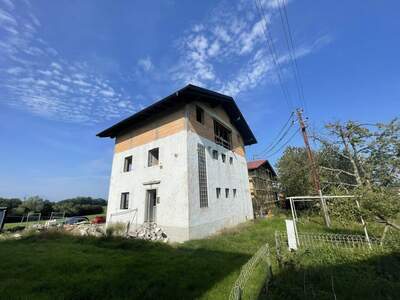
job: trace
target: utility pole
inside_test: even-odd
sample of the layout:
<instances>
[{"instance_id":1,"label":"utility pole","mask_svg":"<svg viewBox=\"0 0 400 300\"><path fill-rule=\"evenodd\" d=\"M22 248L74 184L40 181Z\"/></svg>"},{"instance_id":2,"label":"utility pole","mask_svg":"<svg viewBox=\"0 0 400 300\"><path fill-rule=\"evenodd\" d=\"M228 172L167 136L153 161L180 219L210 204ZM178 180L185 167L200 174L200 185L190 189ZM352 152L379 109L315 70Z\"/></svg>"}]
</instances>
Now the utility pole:
<instances>
[{"instance_id":1,"label":"utility pole","mask_svg":"<svg viewBox=\"0 0 400 300\"><path fill-rule=\"evenodd\" d=\"M317 193L320 197L321 203L321 208L323 213L326 226L330 227L331 224L326 203L321 191L319 174L309 142L306 127L302 115L303 112L302 109L297 109L297 115L301 131L305 145L309 162L310 163L311 171L314 187Z\"/></svg>"}]
</instances>

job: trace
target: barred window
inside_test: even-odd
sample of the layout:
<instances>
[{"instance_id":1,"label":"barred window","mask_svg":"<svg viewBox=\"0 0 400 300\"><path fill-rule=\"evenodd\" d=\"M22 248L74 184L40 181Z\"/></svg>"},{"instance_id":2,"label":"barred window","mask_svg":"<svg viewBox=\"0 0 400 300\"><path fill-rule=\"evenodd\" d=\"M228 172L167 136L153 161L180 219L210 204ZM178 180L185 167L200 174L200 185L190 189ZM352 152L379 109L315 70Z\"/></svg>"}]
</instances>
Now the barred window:
<instances>
[{"instance_id":1,"label":"barred window","mask_svg":"<svg viewBox=\"0 0 400 300\"><path fill-rule=\"evenodd\" d=\"M203 208L208 207L208 197L207 180L206 161L205 152L205 148L202 144L198 144L197 151L198 149L198 161L199 183L199 187L200 203L200 207Z\"/></svg>"},{"instance_id":2,"label":"barred window","mask_svg":"<svg viewBox=\"0 0 400 300\"><path fill-rule=\"evenodd\" d=\"M215 143L224 147L230 150L231 148L231 131L223 125L217 121L215 119L214 121L214 131Z\"/></svg>"}]
</instances>

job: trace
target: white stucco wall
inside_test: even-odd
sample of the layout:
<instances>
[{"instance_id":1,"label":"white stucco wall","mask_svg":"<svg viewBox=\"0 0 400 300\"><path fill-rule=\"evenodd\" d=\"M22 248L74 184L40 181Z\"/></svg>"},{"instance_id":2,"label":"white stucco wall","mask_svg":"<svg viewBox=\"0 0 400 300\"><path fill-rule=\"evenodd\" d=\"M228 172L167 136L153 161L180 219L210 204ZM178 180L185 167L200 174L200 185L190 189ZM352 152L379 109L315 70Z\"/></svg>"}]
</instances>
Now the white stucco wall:
<instances>
[{"instance_id":1,"label":"white stucco wall","mask_svg":"<svg viewBox=\"0 0 400 300\"><path fill-rule=\"evenodd\" d=\"M113 160L107 212L107 221L109 225L111 214L121 212L120 205L121 193L129 191L129 209L137 209L136 220L139 226L144 221L145 209L146 190L156 188L160 202L157 206L157 223L167 234L171 241L184 241L190 239L203 238L224 228L233 226L253 218L252 204L249 190L247 165L245 157L238 155L191 131L184 130L176 134L115 154ZM208 190L208 208L200 208L197 143L203 144L206 149L207 180ZM147 167L148 151L159 146L159 166ZM133 159L132 172L123 172L124 158L131 155ZM129 220L127 215L112 216L111 222L125 222ZM212 152L215 148L219 152L218 160L212 159ZM217 200L216 193L216 187L221 187L221 196ZM222 162L221 153L226 154L226 163ZM225 198L225 188L229 188L229 197ZM146 185L147 182L161 181L157 184ZM237 190L236 197L233 197L233 189ZM233 164L229 162L229 157L233 157ZM232 127L233 134L238 133Z\"/></svg>"},{"instance_id":2,"label":"white stucco wall","mask_svg":"<svg viewBox=\"0 0 400 300\"><path fill-rule=\"evenodd\" d=\"M253 218L253 212L251 199L248 182L248 175L246 159L241 156L191 132L188 132L188 170L189 180L188 184L189 188L189 239L203 238L224 228L231 227L245 221ZM200 208L197 147L198 143L203 144L206 148L207 179L208 189L208 208ZM212 150L218 150L218 160L212 158ZM217 200L216 191L217 187L221 188L221 194ZM226 154L226 161L222 163L221 153ZM225 189L229 187L229 197L225 198ZM236 198L233 195L233 189L237 190ZM233 159L233 163L228 162L231 156Z\"/></svg>"},{"instance_id":3,"label":"white stucco wall","mask_svg":"<svg viewBox=\"0 0 400 300\"><path fill-rule=\"evenodd\" d=\"M187 181L187 131L182 131L178 133L120 153L114 153L107 211L107 220L110 221L111 214L121 212L120 205L121 193L125 192L129 192L129 209L137 209L137 222L139 225L143 223L145 214L145 208L146 190L156 188L160 202L157 206L157 224L162 227L171 240L178 241L188 240L188 207L187 196L188 192ZM150 167L147 166L148 160L148 151L159 146L159 165ZM124 162L124 158L132 154L133 160L132 171L128 172L123 172ZM129 216L125 215L111 217L111 222L127 222ZM160 183L149 185L145 183L160 181Z\"/></svg>"}]
</instances>

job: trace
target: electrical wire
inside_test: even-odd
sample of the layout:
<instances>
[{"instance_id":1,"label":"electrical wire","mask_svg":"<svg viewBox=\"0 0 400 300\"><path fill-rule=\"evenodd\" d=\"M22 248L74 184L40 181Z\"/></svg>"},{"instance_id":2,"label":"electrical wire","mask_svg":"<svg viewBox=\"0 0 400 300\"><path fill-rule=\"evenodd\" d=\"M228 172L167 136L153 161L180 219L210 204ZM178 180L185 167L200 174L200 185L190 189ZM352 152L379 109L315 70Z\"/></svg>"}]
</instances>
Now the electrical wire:
<instances>
[{"instance_id":1,"label":"electrical wire","mask_svg":"<svg viewBox=\"0 0 400 300\"><path fill-rule=\"evenodd\" d=\"M280 130L277 135L273 140L264 150L260 151L260 154L270 149L276 142L280 137L280 136L286 127L292 119L294 115L294 112L292 112L289 117L285 124L283 126ZM257 154L254 156L259 156L259 154Z\"/></svg>"},{"instance_id":2,"label":"electrical wire","mask_svg":"<svg viewBox=\"0 0 400 300\"><path fill-rule=\"evenodd\" d=\"M257 10L259 14L262 21L262 30L265 37L269 52L276 70L277 75L278 79L282 92L290 111L293 111L293 102L292 104L290 93L283 81L281 73L283 72L277 58L276 49L273 42L272 36L270 32L264 9L260 0L255 0Z\"/></svg>"},{"instance_id":3,"label":"electrical wire","mask_svg":"<svg viewBox=\"0 0 400 300\"><path fill-rule=\"evenodd\" d=\"M268 156L272 156L280 152L283 148L289 144L292 140L299 132L297 129L282 146L274 152L272 153L267 154Z\"/></svg>"}]
</instances>

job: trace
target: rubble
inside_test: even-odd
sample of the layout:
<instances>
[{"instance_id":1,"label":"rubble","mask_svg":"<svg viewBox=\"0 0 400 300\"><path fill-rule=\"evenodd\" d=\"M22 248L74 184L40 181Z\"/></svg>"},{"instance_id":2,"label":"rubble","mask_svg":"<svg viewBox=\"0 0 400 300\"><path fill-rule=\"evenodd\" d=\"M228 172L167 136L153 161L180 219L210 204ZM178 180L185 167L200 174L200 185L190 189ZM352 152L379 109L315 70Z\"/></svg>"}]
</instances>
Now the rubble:
<instances>
[{"instance_id":1,"label":"rubble","mask_svg":"<svg viewBox=\"0 0 400 300\"><path fill-rule=\"evenodd\" d=\"M88 222L82 222L72 225L65 225L63 226L63 230L73 235L85 236L89 236L102 237L106 235L105 228L104 224L91 224Z\"/></svg>"},{"instance_id":2,"label":"rubble","mask_svg":"<svg viewBox=\"0 0 400 300\"><path fill-rule=\"evenodd\" d=\"M153 241L159 241L168 242L168 238L166 233L159 227L158 227L156 223L145 223L138 228L138 229L131 231L129 231L127 235L128 237Z\"/></svg>"}]
</instances>

